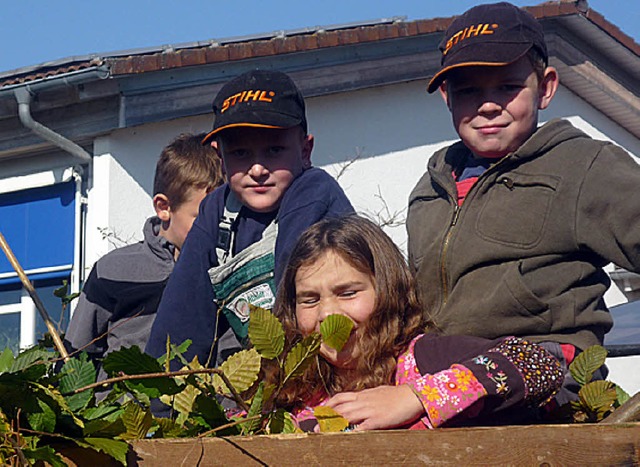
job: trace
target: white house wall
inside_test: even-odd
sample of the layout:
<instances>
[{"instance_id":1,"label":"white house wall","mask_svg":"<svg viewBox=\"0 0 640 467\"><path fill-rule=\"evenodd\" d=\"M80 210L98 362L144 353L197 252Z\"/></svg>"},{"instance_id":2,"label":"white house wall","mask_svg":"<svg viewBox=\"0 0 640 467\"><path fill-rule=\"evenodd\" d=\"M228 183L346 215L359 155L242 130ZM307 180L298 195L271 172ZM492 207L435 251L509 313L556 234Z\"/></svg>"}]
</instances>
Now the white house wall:
<instances>
[{"instance_id":1,"label":"white house wall","mask_svg":"<svg viewBox=\"0 0 640 467\"><path fill-rule=\"evenodd\" d=\"M163 147L181 132L204 132L210 124L210 118L202 117L193 117L114 131L110 135L99 138L95 141L92 176L88 192L88 201L86 235L86 253L85 270L89 270L95 261L114 248L141 240L143 221L154 213L152 203L153 181L156 163Z\"/></svg>"},{"instance_id":2,"label":"white house wall","mask_svg":"<svg viewBox=\"0 0 640 467\"><path fill-rule=\"evenodd\" d=\"M358 211L379 221L391 221L394 225L384 228L404 251L406 245L406 233L403 225L409 193L425 170L428 158L437 149L457 139L448 111L438 93L427 94L424 81L415 81L307 99L309 130L316 138L312 158L314 165L322 167L337 178ZM151 197L155 164L162 148L179 133L209 131L211 124L211 114L118 130L95 141L92 180L88 195L89 201L87 224L87 268L103 254L117 246L139 240L144 219L153 213ZM632 136L581 99L561 86L549 109L541 113L541 120L563 117L595 138L611 140L636 156L640 155L640 140Z\"/></svg>"}]
</instances>

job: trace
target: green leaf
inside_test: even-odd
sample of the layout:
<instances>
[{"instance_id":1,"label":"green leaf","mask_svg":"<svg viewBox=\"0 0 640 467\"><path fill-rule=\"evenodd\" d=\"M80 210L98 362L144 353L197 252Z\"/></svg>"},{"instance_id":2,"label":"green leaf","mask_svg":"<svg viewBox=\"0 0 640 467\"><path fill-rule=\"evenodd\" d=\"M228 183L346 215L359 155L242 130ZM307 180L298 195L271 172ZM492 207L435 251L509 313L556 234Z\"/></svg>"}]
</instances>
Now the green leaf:
<instances>
[{"instance_id":1,"label":"green leaf","mask_svg":"<svg viewBox=\"0 0 640 467\"><path fill-rule=\"evenodd\" d=\"M54 449L50 446L44 446L34 449L24 448L22 451L26 458L32 461L41 461L47 463L53 467L67 467L67 464L60 455L56 453Z\"/></svg>"},{"instance_id":2,"label":"green leaf","mask_svg":"<svg viewBox=\"0 0 640 467\"><path fill-rule=\"evenodd\" d=\"M67 305L81 294L77 292L76 293L68 294L68 281L63 279L62 286L54 290L53 295L61 299L62 305L65 306Z\"/></svg>"},{"instance_id":3,"label":"green leaf","mask_svg":"<svg viewBox=\"0 0 640 467\"><path fill-rule=\"evenodd\" d=\"M61 286L53 291L53 295L57 297L58 298L63 298L67 295L68 291L68 282L67 280L63 280Z\"/></svg>"},{"instance_id":4,"label":"green leaf","mask_svg":"<svg viewBox=\"0 0 640 467\"><path fill-rule=\"evenodd\" d=\"M106 356L103 362L103 367L108 374L115 375L121 372L128 375L136 375L152 373L162 373L163 369L159 362L154 358L140 351L141 350L135 345L129 348L124 348L111 353ZM123 382L129 390L140 393L152 398L157 398L164 394L176 394L182 389L171 377L162 377L147 379L134 379Z\"/></svg>"},{"instance_id":5,"label":"green leaf","mask_svg":"<svg viewBox=\"0 0 640 467\"><path fill-rule=\"evenodd\" d=\"M52 408L47 403L41 399L38 399L38 404L40 408L40 411L27 414L27 417L33 430L51 433L55 432L56 422L56 414Z\"/></svg>"},{"instance_id":6,"label":"green leaf","mask_svg":"<svg viewBox=\"0 0 640 467\"><path fill-rule=\"evenodd\" d=\"M126 443L127 442L103 438L84 438L82 441L97 451L102 452L112 457L124 465L128 464L126 458L130 446Z\"/></svg>"},{"instance_id":7,"label":"green leaf","mask_svg":"<svg viewBox=\"0 0 640 467\"><path fill-rule=\"evenodd\" d=\"M617 396L616 405L618 407L622 405L630 399L630 395L623 389L620 386L616 385L616 392Z\"/></svg>"},{"instance_id":8,"label":"green leaf","mask_svg":"<svg viewBox=\"0 0 640 467\"><path fill-rule=\"evenodd\" d=\"M579 399L582 405L590 411L597 414L596 420L601 420L607 413L613 409L613 405L617 398L616 388L614 384L608 381L602 380L597 380L588 383L582 387L578 393Z\"/></svg>"},{"instance_id":9,"label":"green leaf","mask_svg":"<svg viewBox=\"0 0 640 467\"><path fill-rule=\"evenodd\" d=\"M163 369L156 359L144 353L135 345L129 348L123 348L117 351L108 354L103 361L103 369L111 376L119 374L121 372L130 375L150 373L156 373L163 372Z\"/></svg>"},{"instance_id":10,"label":"green leaf","mask_svg":"<svg viewBox=\"0 0 640 467\"><path fill-rule=\"evenodd\" d=\"M224 409L220 403L214 398L202 394L197 397L194 406L194 411L198 413L206 423L209 429L215 427L220 426L228 422Z\"/></svg>"},{"instance_id":11,"label":"green leaf","mask_svg":"<svg viewBox=\"0 0 640 467\"><path fill-rule=\"evenodd\" d=\"M113 421L118 418L123 410L120 406L106 405L103 403L95 407L91 407L86 409L82 412L82 416L87 420L102 419Z\"/></svg>"},{"instance_id":12,"label":"green leaf","mask_svg":"<svg viewBox=\"0 0 640 467\"><path fill-rule=\"evenodd\" d=\"M186 385L183 390L171 398L171 396L162 396L161 401L171 406L179 413L188 415L192 410L197 396L201 394L202 391L193 385Z\"/></svg>"},{"instance_id":13,"label":"green leaf","mask_svg":"<svg viewBox=\"0 0 640 467\"><path fill-rule=\"evenodd\" d=\"M319 424L321 432L340 432L344 430L349 426L349 422L331 407L325 406L319 406L314 408L314 415Z\"/></svg>"},{"instance_id":14,"label":"green leaf","mask_svg":"<svg viewBox=\"0 0 640 467\"><path fill-rule=\"evenodd\" d=\"M127 431L121 418L111 419L104 418L106 419L97 419L86 422L85 428L83 430L83 436L104 437L113 438L121 435ZM124 411L121 409L118 413L119 418Z\"/></svg>"},{"instance_id":15,"label":"green leaf","mask_svg":"<svg viewBox=\"0 0 640 467\"><path fill-rule=\"evenodd\" d=\"M152 425L153 419L151 412L142 408L137 403L128 403L126 408L122 416L122 421L127 431L119 436L123 439L144 439Z\"/></svg>"},{"instance_id":16,"label":"green leaf","mask_svg":"<svg viewBox=\"0 0 640 467\"><path fill-rule=\"evenodd\" d=\"M58 406L61 411L71 416L74 423L79 427L84 427L84 424L70 408L66 400L60 393L57 389L54 389L38 383L35 382L31 383L32 388L42 393L43 393L57 403Z\"/></svg>"},{"instance_id":17,"label":"green leaf","mask_svg":"<svg viewBox=\"0 0 640 467\"><path fill-rule=\"evenodd\" d=\"M252 400L251 405L247 414L245 418L251 418L261 414L263 405L264 386L264 382L260 382L257 390ZM252 434L261 427L261 419L257 418L256 419L247 421L241 425L242 431L241 435Z\"/></svg>"},{"instance_id":18,"label":"green leaf","mask_svg":"<svg viewBox=\"0 0 640 467\"><path fill-rule=\"evenodd\" d=\"M10 348L6 347L0 356L0 373L8 372L14 361L14 357L13 353Z\"/></svg>"},{"instance_id":19,"label":"green leaf","mask_svg":"<svg viewBox=\"0 0 640 467\"><path fill-rule=\"evenodd\" d=\"M272 359L277 357L283 352L285 341L285 336L283 327L279 320L275 317L271 311L250 305L250 317L248 329L248 335L253 346L265 359Z\"/></svg>"},{"instance_id":20,"label":"green leaf","mask_svg":"<svg viewBox=\"0 0 640 467\"><path fill-rule=\"evenodd\" d=\"M158 398L162 395L171 395L176 394L182 391L183 387L175 382L172 378L166 377L157 378L134 380L129 380L124 382L128 390L132 392L141 402L147 402L152 398Z\"/></svg>"},{"instance_id":21,"label":"green leaf","mask_svg":"<svg viewBox=\"0 0 640 467\"><path fill-rule=\"evenodd\" d=\"M58 387L61 393L65 394L86 386L96 382L96 372L94 364L88 360L86 353L83 353L80 357L69 359L62 368L61 375ZM91 400L94 392L93 390L87 390L77 394L65 396L70 409L75 412L86 407Z\"/></svg>"},{"instance_id":22,"label":"green leaf","mask_svg":"<svg viewBox=\"0 0 640 467\"><path fill-rule=\"evenodd\" d=\"M254 348L238 352L229 357L220 367L223 372L237 392L241 393L251 387L257 379L259 374L261 364L261 360L260 356ZM230 394L230 390L228 389L219 375L214 375L213 380L213 384L216 391L222 394Z\"/></svg>"},{"instance_id":23,"label":"green leaf","mask_svg":"<svg viewBox=\"0 0 640 467\"><path fill-rule=\"evenodd\" d=\"M317 333L312 333L294 346L286 357L284 367L285 373L285 377L282 384L283 386L289 379L301 376L307 367L313 360L315 356L316 356L321 344L321 336Z\"/></svg>"},{"instance_id":24,"label":"green leaf","mask_svg":"<svg viewBox=\"0 0 640 467\"><path fill-rule=\"evenodd\" d=\"M573 378L582 386L591 381L594 372L600 368L605 362L607 355L607 350L603 347L598 345L594 345L581 352L569 366L570 372Z\"/></svg>"},{"instance_id":25,"label":"green leaf","mask_svg":"<svg viewBox=\"0 0 640 467\"><path fill-rule=\"evenodd\" d=\"M329 316L321 323L320 332L322 336L322 342L339 352L343 347L349 338L353 327L353 322L347 317L343 315L334 314Z\"/></svg>"},{"instance_id":26,"label":"green leaf","mask_svg":"<svg viewBox=\"0 0 640 467\"><path fill-rule=\"evenodd\" d=\"M277 411L271 413L269 419L267 426L269 434L288 433L293 433L298 431L297 427L291 414L282 409L278 409Z\"/></svg>"},{"instance_id":27,"label":"green leaf","mask_svg":"<svg viewBox=\"0 0 640 467\"><path fill-rule=\"evenodd\" d=\"M87 390L74 395L64 396L71 411L76 412L82 409L87 407L93 396L95 390Z\"/></svg>"},{"instance_id":28,"label":"green leaf","mask_svg":"<svg viewBox=\"0 0 640 467\"><path fill-rule=\"evenodd\" d=\"M167 357L169 357L169 361L176 357L179 357L183 364L186 365L186 361L182 355L187 351L190 346L192 342L190 339L188 339L178 346L171 344L169 346L169 350L168 354L163 355L157 359L160 364L164 366L167 361Z\"/></svg>"},{"instance_id":29,"label":"green leaf","mask_svg":"<svg viewBox=\"0 0 640 467\"><path fill-rule=\"evenodd\" d=\"M157 430L153 433L153 438L172 438L185 437L185 432L184 427L177 423L173 420L166 418L154 418L154 420L157 425Z\"/></svg>"},{"instance_id":30,"label":"green leaf","mask_svg":"<svg viewBox=\"0 0 640 467\"><path fill-rule=\"evenodd\" d=\"M8 372L14 373L25 370L36 362L48 362L55 356L54 353L37 347L32 348L20 353L15 359Z\"/></svg>"},{"instance_id":31,"label":"green leaf","mask_svg":"<svg viewBox=\"0 0 640 467\"><path fill-rule=\"evenodd\" d=\"M94 363L88 360L87 354L83 352L80 356L68 360L61 369L61 377L59 383L59 389L61 393L65 394L88 385L96 382L96 369Z\"/></svg>"}]
</instances>

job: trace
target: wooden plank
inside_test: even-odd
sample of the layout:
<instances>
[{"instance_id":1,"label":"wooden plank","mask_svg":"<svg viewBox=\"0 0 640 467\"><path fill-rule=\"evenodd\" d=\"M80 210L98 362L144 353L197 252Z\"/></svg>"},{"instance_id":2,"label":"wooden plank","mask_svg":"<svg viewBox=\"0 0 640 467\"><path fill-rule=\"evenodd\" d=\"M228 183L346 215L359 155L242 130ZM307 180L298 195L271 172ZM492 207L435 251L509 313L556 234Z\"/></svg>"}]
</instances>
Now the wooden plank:
<instances>
[{"instance_id":1,"label":"wooden plank","mask_svg":"<svg viewBox=\"0 0 640 467\"><path fill-rule=\"evenodd\" d=\"M599 424L515 426L484 428L442 429L431 431L415 431L397 430L351 433L283 435L196 439L144 440L133 442L135 453L131 455L130 465L150 466L163 465L196 465L203 466L226 465L258 466L271 465L429 465L433 464L456 465L529 465L544 466L571 465L591 466L610 465L640 465L640 422L620 425L605 425Z\"/></svg>"}]
</instances>

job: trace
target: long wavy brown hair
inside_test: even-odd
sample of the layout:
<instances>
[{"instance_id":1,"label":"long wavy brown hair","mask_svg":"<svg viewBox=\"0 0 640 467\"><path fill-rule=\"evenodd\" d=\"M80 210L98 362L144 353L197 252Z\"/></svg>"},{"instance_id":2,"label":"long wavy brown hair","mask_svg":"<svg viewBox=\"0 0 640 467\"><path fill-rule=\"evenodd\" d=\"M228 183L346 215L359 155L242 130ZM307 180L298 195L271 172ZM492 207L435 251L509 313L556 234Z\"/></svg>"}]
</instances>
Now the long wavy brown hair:
<instances>
[{"instance_id":1,"label":"long wavy brown hair","mask_svg":"<svg viewBox=\"0 0 640 467\"><path fill-rule=\"evenodd\" d=\"M295 246L279 286L274 312L283 324L289 349L303 337L298 329L296 317L296 276L299 269L311 265L327 252L332 251L360 272L370 275L376 291L375 309L367 323L358 331L357 352L361 356L355 371L349 373L347 377L338 375L333 366L318 355L316 363L309 366L302 377L285 386L276 397L274 405L290 410L302 408L323 390L330 395L346 391L355 391L387 384L393 384L398 356L405 351L413 338L426 330L428 323L418 298L413 278L399 249L378 225L360 216L353 215L340 218L330 218L322 220L305 231ZM265 381L276 384L280 377L276 364L265 365Z\"/></svg>"}]
</instances>

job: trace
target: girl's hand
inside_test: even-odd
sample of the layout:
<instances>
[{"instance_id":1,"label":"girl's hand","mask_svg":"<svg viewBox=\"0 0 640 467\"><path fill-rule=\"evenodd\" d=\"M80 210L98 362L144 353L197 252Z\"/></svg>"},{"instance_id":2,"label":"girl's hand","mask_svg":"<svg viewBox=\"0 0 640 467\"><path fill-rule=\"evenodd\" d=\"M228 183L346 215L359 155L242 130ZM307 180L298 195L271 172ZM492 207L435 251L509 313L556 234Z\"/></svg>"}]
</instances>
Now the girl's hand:
<instances>
[{"instance_id":1,"label":"girl's hand","mask_svg":"<svg viewBox=\"0 0 640 467\"><path fill-rule=\"evenodd\" d=\"M356 426L353 431L358 431L393 428L407 424L416 420L424 414L424 406L408 385L382 386L357 392L347 392L338 394L330 398L325 404L339 413L352 424Z\"/></svg>"}]
</instances>

